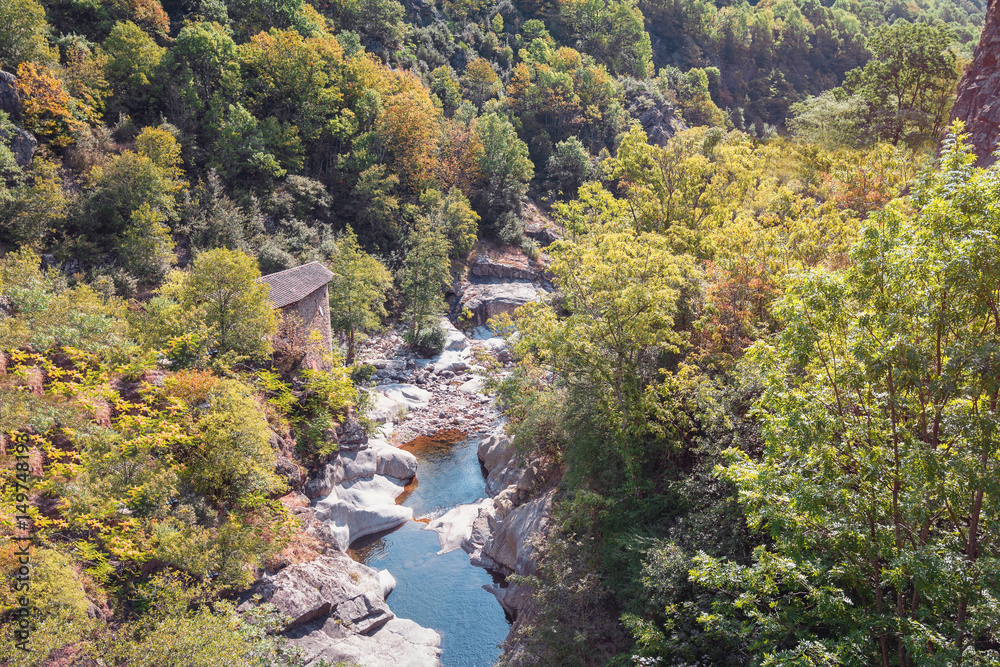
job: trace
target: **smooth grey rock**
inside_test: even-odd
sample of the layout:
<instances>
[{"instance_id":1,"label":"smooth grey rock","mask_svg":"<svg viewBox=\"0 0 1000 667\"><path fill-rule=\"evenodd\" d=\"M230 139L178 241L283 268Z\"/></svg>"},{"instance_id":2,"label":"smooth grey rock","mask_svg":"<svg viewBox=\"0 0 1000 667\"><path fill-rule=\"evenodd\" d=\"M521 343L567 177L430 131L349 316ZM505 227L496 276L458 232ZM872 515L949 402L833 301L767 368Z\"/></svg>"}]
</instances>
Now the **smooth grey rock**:
<instances>
[{"instance_id":1,"label":"smooth grey rock","mask_svg":"<svg viewBox=\"0 0 1000 667\"><path fill-rule=\"evenodd\" d=\"M385 423L393 421L397 418L402 410L420 409L426 407L432 396L431 392L410 384L394 384L381 385L376 389L375 404L369 415L372 419Z\"/></svg>"},{"instance_id":2,"label":"smooth grey rock","mask_svg":"<svg viewBox=\"0 0 1000 667\"><path fill-rule=\"evenodd\" d=\"M342 551L346 551L352 542L362 537L397 528L413 518L412 508L400 506L391 502L379 505L358 507L346 501L325 499L317 505L317 514L329 523L337 547ZM341 493L345 492L344 487L339 487Z\"/></svg>"},{"instance_id":3,"label":"smooth grey rock","mask_svg":"<svg viewBox=\"0 0 1000 667\"><path fill-rule=\"evenodd\" d=\"M468 340L464 333L460 331L446 318L442 318L441 326L445 333L446 337L444 348L445 351L461 351L467 349L468 345Z\"/></svg>"},{"instance_id":4,"label":"smooth grey rock","mask_svg":"<svg viewBox=\"0 0 1000 667\"><path fill-rule=\"evenodd\" d=\"M380 591L383 599L387 599L396 586L397 585L397 581L389 571L385 569L378 571L378 575L380 587Z\"/></svg>"},{"instance_id":5,"label":"smooth grey rock","mask_svg":"<svg viewBox=\"0 0 1000 667\"><path fill-rule=\"evenodd\" d=\"M547 527L550 508L554 489L512 510L498 525L482 550L483 555L488 556L506 571L524 575L534 574L535 568L535 552L534 539L542 535Z\"/></svg>"},{"instance_id":6,"label":"smooth grey rock","mask_svg":"<svg viewBox=\"0 0 1000 667\"><path fill-rule=\"evenodd\" d=\"M516 483L523 473L517 465L517 452L510 438L501 431L481 441L477 449L477 454L480 461L487 470L486 491L491 496L495 496L503 489L512 484Z\"/></svg>"},{"instance_id":7,"label":"smooth grey rock","mask_svg":"<svg viewBox=\"0 0 1000 667\"><path fill-rule=\"evenodd\" d=\"M368 636L346 632L335 624L329 621L323 625L317 625L309 634L290 642L305 651L306 667L312 667L322 660L332 664L340 663L365 667L435 667L440 665L440 636L435 631L423 628L411 620L393 618Z\"/></svg>"},{"instance_id":8,"label":"smooth grey rock","mask_svg":"<svg viewBox=\"0 0 1000 667\"><path fill-rule=\"evenodd\" d=\"M452 374L469 369L469 358L468 353L464 350L445 350L434 362L432 368L434 372L445 377L451 377L447 374Z\"/></svg>"},{"instance_id":9,"label":"smooth grey rock","mask_svg":"<svg viewBox=\"0 0 1000 667\"><path fill-rule=\"evenodd\" d=\"M478 393L482 390L482 379L477 377L476 377L465 382L459 386L458 390L463 393L471 395Z\"/></svg>"},{"instance_id":10,"label":"smooth grey rock","mask_svg":"<svg viewBox=\"0 0 1000 667\"><path fill-rule=\"evenodd\" d=\"M376 474L408 481L417 475L417 459L413 453L385 444L377 449L378 457L376 470Z\"/></svg>"},{"instance_id":11,"label":"smooth grey rock","mask_svg":"<svg viewBox=\"0 0 1000 667\"><path fill-rule=\"evenodd\" d=\"M455 507L439 517L430 521L423 529L437 531L441 548L438 554L444 554L459 548L469 541L472 533L473 524L483 508L492 505L492 499L481 499L476 502Z\"/></svg>"},{"instance_id":12,"label":"smooth grey rock","mask_svg":"<svg viewBox=\"0 0 1000 667\"><path fill-rule=\"evenodd\" d=\"M338 456L336 482L338 484L364 477L370 477L376 474L378 465L378 453L372 448L350 452L343 452Z\"/></svg>"}]
</instances>

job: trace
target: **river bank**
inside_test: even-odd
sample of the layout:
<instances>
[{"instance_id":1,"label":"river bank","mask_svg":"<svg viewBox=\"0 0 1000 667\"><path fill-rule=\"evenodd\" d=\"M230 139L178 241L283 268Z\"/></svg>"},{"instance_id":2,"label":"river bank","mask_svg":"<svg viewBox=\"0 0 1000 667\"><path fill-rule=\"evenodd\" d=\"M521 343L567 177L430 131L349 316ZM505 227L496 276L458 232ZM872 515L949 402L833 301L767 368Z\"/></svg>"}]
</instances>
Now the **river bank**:
<instances>
[{"instance_id":1,"label":"river bank","mask_svg":"<svg viewBox=\"0 0 1000 667\"><path fill-rule=\"evenodd\" d=\"M468 337L445 321L447 335L446 349L433 359L420 359L404 346L399 332L391 331L362 347L358 359L377 367L374 407L370 414L381 426L370 436L345 423L338 432L339 451L304 483L291 505L305 532L326 554L263 578L247 596L256 594L292 619L282 631L288 641L303 651L307 667L322 660L374 667L385 665L492 665L509 630L506 614L519 611L508 602L498 606L486 590L504 602L504 575L522 570L503 548L472 561L459 547L467 549L475 521L482 536L503 525L504 507L513 508L517 490L501 498L498 511L491 497L501 491L494 473L492 485L482 466L482 442L493 442L502 429L490 399L479 392L481 380L473 374L475 352L480 349L504 360L504 343L498 339ZM446 434L445 442L413 437ZM513 467L513 455L503 462ZM386 601L392 593L392 610Z\"/></svg>"}]
</instances>

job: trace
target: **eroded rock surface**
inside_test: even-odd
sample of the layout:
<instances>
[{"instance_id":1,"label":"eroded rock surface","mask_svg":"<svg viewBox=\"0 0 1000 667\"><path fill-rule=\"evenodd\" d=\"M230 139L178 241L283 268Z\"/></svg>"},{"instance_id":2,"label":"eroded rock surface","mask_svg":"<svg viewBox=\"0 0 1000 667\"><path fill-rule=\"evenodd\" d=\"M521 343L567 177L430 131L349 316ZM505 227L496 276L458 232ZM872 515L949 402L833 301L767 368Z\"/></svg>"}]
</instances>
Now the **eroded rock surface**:
<instances>
[{"instance_id":1,"label":"eroded rock surface","mask_svg":"<svg viewBox=\"0 0 1000 667\"><path fill-rule=\"evenodd\" d=\"M1000 129L1000 12L997 1L993 0L988 5L984 27L973 57L958 85L956 101L951 112L951 118L965 121L974 151L978 159L977 165L984 167L991 165L997 160L993 153L997 147L998 133Z\"/></svg>"},{"instance_id":2,"label":"eroded rock surface","mask_svg":"<svg viewBox=\"0 0 1000 667\"><path fill-rule=\"evenodd\" d=\"M386 571L380 572L356 562L345 554L334 552L309 562L287 567L276 575L260 581L247 595L261 595L261 601L273 604L289 619L283 633L291 644L303 650L307 667L325 660L331 664L340 661L368 667L407 665L416 667L440 665L440 635L405 619L397 619L384 601L395 582Z\"/></svg>"},{"instance_id":3,"label":"eroded rock surface","mask_svg":"<svg viewBox=\"0 0 1000 667\"><path fill-rule=\"evenodd\" d=\"M509 437L501 429L479 443L478 458L487 472L486 489L493 499L466 508L476 507L478 513L462 536L461 547L469 554L472 564L503 574L531 575L536 572L537 544L547 531L557 472L538 461L529 461L518 453ZM501 584L483 587L496 596L507 613L517 619L532 612L532 593L530 587L517 584ZM457 507L451 525L442 526L441 542L444 547L446 540L444 529L451 529L450 539L454 540L459 530L466 530L464 524L457 519L467 517L469 511L459 512Z\"/></svg>"}]
</instances>

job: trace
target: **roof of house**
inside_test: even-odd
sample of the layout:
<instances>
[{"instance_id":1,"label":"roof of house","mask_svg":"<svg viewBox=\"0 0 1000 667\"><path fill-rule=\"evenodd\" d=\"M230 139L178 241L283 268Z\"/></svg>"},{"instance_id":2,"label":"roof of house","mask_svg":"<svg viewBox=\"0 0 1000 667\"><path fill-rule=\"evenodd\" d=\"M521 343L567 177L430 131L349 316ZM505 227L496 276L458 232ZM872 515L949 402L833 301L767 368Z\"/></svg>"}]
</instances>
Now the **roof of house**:
<instances>
[{"instance_id":1,"label":"roof of house","mask_svg":"<svg viewBox=\"0 0 1000 667\"><path fill-rule=\"evenodd\" d=\"M315 261L310 263L261 277L259 281L266 283L270 286L270 297L274 307L281 308L299 301L329 282L334 274L319 262Z\"/></svg>"}]
</instances>

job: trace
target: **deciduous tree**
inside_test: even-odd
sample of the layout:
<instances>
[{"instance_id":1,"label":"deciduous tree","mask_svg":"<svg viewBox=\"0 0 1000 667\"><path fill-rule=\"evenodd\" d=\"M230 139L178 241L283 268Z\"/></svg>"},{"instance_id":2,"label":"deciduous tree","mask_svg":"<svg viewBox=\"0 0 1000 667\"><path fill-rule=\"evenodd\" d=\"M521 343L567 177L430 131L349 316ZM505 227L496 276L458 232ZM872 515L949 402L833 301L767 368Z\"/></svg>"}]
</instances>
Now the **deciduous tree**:
<instances>
[{"instance_id":1,"label":"deciduous tree","mask_svg":"<svg viewBox=\"0 0 1000 667\"><path fill-rule=\"evenodd\" d=\"M326 261L334 276L329 285L331 323L333 330L347 333L347 346L346 364L354 363L356 333L377 329L381 324L380 318L386 316L385 303L387 291L392 287L392 277L388 270L375 258L364 252L360 247L353 230L349 226L338 240L335 251Z\"/></svg>"},{"instance_id":2,"label":"deciduous tree","mask_svg":"<svg viewBox=\"0 0 1000 667\"><path fill-rule=\"evenodd\" d=\"M259 358L271 353L269 339L276 331L277 319L270 302L268 286L257 281L260 273L253 258L241 252L220 248L200 253L193 261L190 273L176 276L168 291L177 294L179 302L187 309L203 308L206 323L211 326L218 353L234 352L240 355Z\"/></svg>"}]
</instances>

